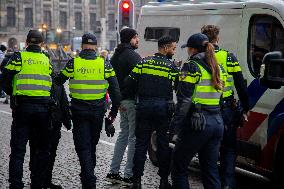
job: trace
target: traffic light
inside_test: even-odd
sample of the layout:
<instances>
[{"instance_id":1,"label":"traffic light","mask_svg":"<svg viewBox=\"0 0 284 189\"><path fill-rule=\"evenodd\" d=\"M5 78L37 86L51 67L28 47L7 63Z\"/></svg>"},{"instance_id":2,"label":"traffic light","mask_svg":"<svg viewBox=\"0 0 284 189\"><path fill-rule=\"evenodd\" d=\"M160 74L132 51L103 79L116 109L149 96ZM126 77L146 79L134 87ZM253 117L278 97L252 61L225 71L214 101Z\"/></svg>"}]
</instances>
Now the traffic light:
<instances>
[{"instance_id":1,"label":"traffic light","mask_svg":"<svg viewBox=\"0 0 284 189\"><path fill-rule=\"evenodd\" d=\"M118 31L119 31L124 27L128 27L133 28L134 26L134 10L135 6L134 5L133 0L119 0L118 3L118 16L117 21Z\"/></svg>"}]
</instances>

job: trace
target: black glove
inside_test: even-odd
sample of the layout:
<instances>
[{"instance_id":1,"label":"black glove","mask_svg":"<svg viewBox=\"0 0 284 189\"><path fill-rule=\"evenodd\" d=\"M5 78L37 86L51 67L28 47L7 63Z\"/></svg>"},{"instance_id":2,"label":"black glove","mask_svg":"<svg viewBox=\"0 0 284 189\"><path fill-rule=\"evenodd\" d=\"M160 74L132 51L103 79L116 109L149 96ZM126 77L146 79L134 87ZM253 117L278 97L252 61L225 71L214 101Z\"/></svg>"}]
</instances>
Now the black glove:
<instances>
[{"instance_id":1,"label":"black glove","mask_svg":"<svg viewBox=\"0 0 284 189\"><path fill-rule=\"evenodd\" d=\"M105 130L108 137L113 137L115 133L115 129L113 124L111 123L113 123L109 118L105 118Z\"/></svg>"}]
</instances>

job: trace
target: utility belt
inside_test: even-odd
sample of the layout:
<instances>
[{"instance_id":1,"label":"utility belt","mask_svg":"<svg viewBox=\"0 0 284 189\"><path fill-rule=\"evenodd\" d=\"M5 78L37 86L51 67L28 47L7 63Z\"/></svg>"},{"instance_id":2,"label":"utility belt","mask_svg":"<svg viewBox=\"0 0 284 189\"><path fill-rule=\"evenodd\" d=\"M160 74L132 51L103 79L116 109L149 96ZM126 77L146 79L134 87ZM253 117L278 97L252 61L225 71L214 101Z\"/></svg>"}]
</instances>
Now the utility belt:
<instances>
[{"instance_id":1,"label":"utility belt","mask_svg":"<svg viewBox=\"0 0 284 189\"><path fill-rule=\"evenodd\" d=\"M166 98L161 97L163 98L159 97L136 97L136 103L138 103L144 101L173 101L171 99L164 97Z\"/></svg>"},{"instance_id":2,"label":"utility belt","mask_svg":"<svg viewBox=\"0 0 284 189\"><path fill-rule=\"evenodd\" d=\"M36 104L49 105L51 102L51 98L49 97L37 97L21 96L12 96L10 97L11 101L11 107L12 109L17 107L22 104Z\"/></svg>"},{"instance_id":3,"label":"utility belt","mask_svg":"<svg viewBox=\"0 0 284 189\"><path fill-rule=\"evenodd\" d=\"M206 105L198 104L194 104L191 109L190 117L189 118L189 122L191 130L198 131L204 131L207 124L205 115L216 115L220 114L220 107L218 106Z\"/></svg>"},{"instance_id":4,"label":"utility belt","mask_svg":"<svg viewBox=\"0 0 284 189\"><path fill-rule=\"evenodd\" d=\"M173 99L168 98L164 97L166 98L161 97L163 98L157 97L136 97L136 105L140 103L140 102L151 103L154 101L158 102L167 103L168 113L169 118L171 119L174 113L175 109L175 104L173 100Z\"/></svg>"},{"instance_id":5,"label":"utility belt","mask_svg":"<svg viewBox=\"0 0 284 189\"><path fill-rule=\"evenodd\" d=\"M193 112L197 112L202 113L208 115L210 115L219 114L221 109L220 110L220 106L216 105L217 106L211 105L207 105L197 104L193 104L191 110Z\"/></svg>"}]
</instances>

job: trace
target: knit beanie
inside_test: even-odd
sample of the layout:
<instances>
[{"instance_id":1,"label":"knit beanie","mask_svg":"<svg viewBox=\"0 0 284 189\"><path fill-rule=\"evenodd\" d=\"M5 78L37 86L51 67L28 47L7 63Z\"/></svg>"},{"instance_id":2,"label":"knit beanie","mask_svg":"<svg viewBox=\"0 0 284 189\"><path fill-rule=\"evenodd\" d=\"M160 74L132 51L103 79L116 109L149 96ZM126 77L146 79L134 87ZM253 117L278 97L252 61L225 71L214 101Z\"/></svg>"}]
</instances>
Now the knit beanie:
<instances>
[{"instance_id":1,"label":"knit beanie","mask_svg":"<svg viewBox=\"0 0 284 189\"><path fill-rule=\"evenodd\" d=\"M137 34L138 34L136 30L130 28L126 28L120 31L120 39L121 43L130 43L131 39Z\"/></svg>"}]
</instances>

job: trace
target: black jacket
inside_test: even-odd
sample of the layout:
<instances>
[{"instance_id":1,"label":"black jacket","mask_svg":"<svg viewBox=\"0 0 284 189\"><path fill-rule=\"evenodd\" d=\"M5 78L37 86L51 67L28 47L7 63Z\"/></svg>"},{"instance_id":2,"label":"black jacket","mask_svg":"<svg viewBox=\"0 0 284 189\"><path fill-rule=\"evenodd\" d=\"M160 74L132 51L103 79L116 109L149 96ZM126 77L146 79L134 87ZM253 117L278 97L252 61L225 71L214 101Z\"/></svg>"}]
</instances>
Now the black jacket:
<instances>
[{"instance_id":1,"label":"black jacket","mask_svg":"<svg viewBox=\"0 0 284 189\"><path fill-rule=\"evenodd\" d=\"M173 88L172 83L177 79L178 71L173 63L165 56L161 54L157 53L155 55L144 58L142 60L139 64L138 63L125 81L127 91L133 89L137 87L137 96L141 99L162 99L170 101L173 99Z\"/></svg>"},{"instance_id":2,"label":"black jacket","mask_svg":"<svg viewBox=\"0 0 284 189\"><path fill-rule=\"evenodd\" d=\"M129 44L121 43L123 44L119 44L115 51L115 52L110 61L111 64L115 71L119 84L120 89L122 94L122 100L127 99L134 99L135 97L135 89L126 91L123 90L126 90L124 82L125 78L129 75L137 63L138 64L141 60L141 58L139 54L135 52L132 46L128 43Z\"/></svg>"}]
</instances>

